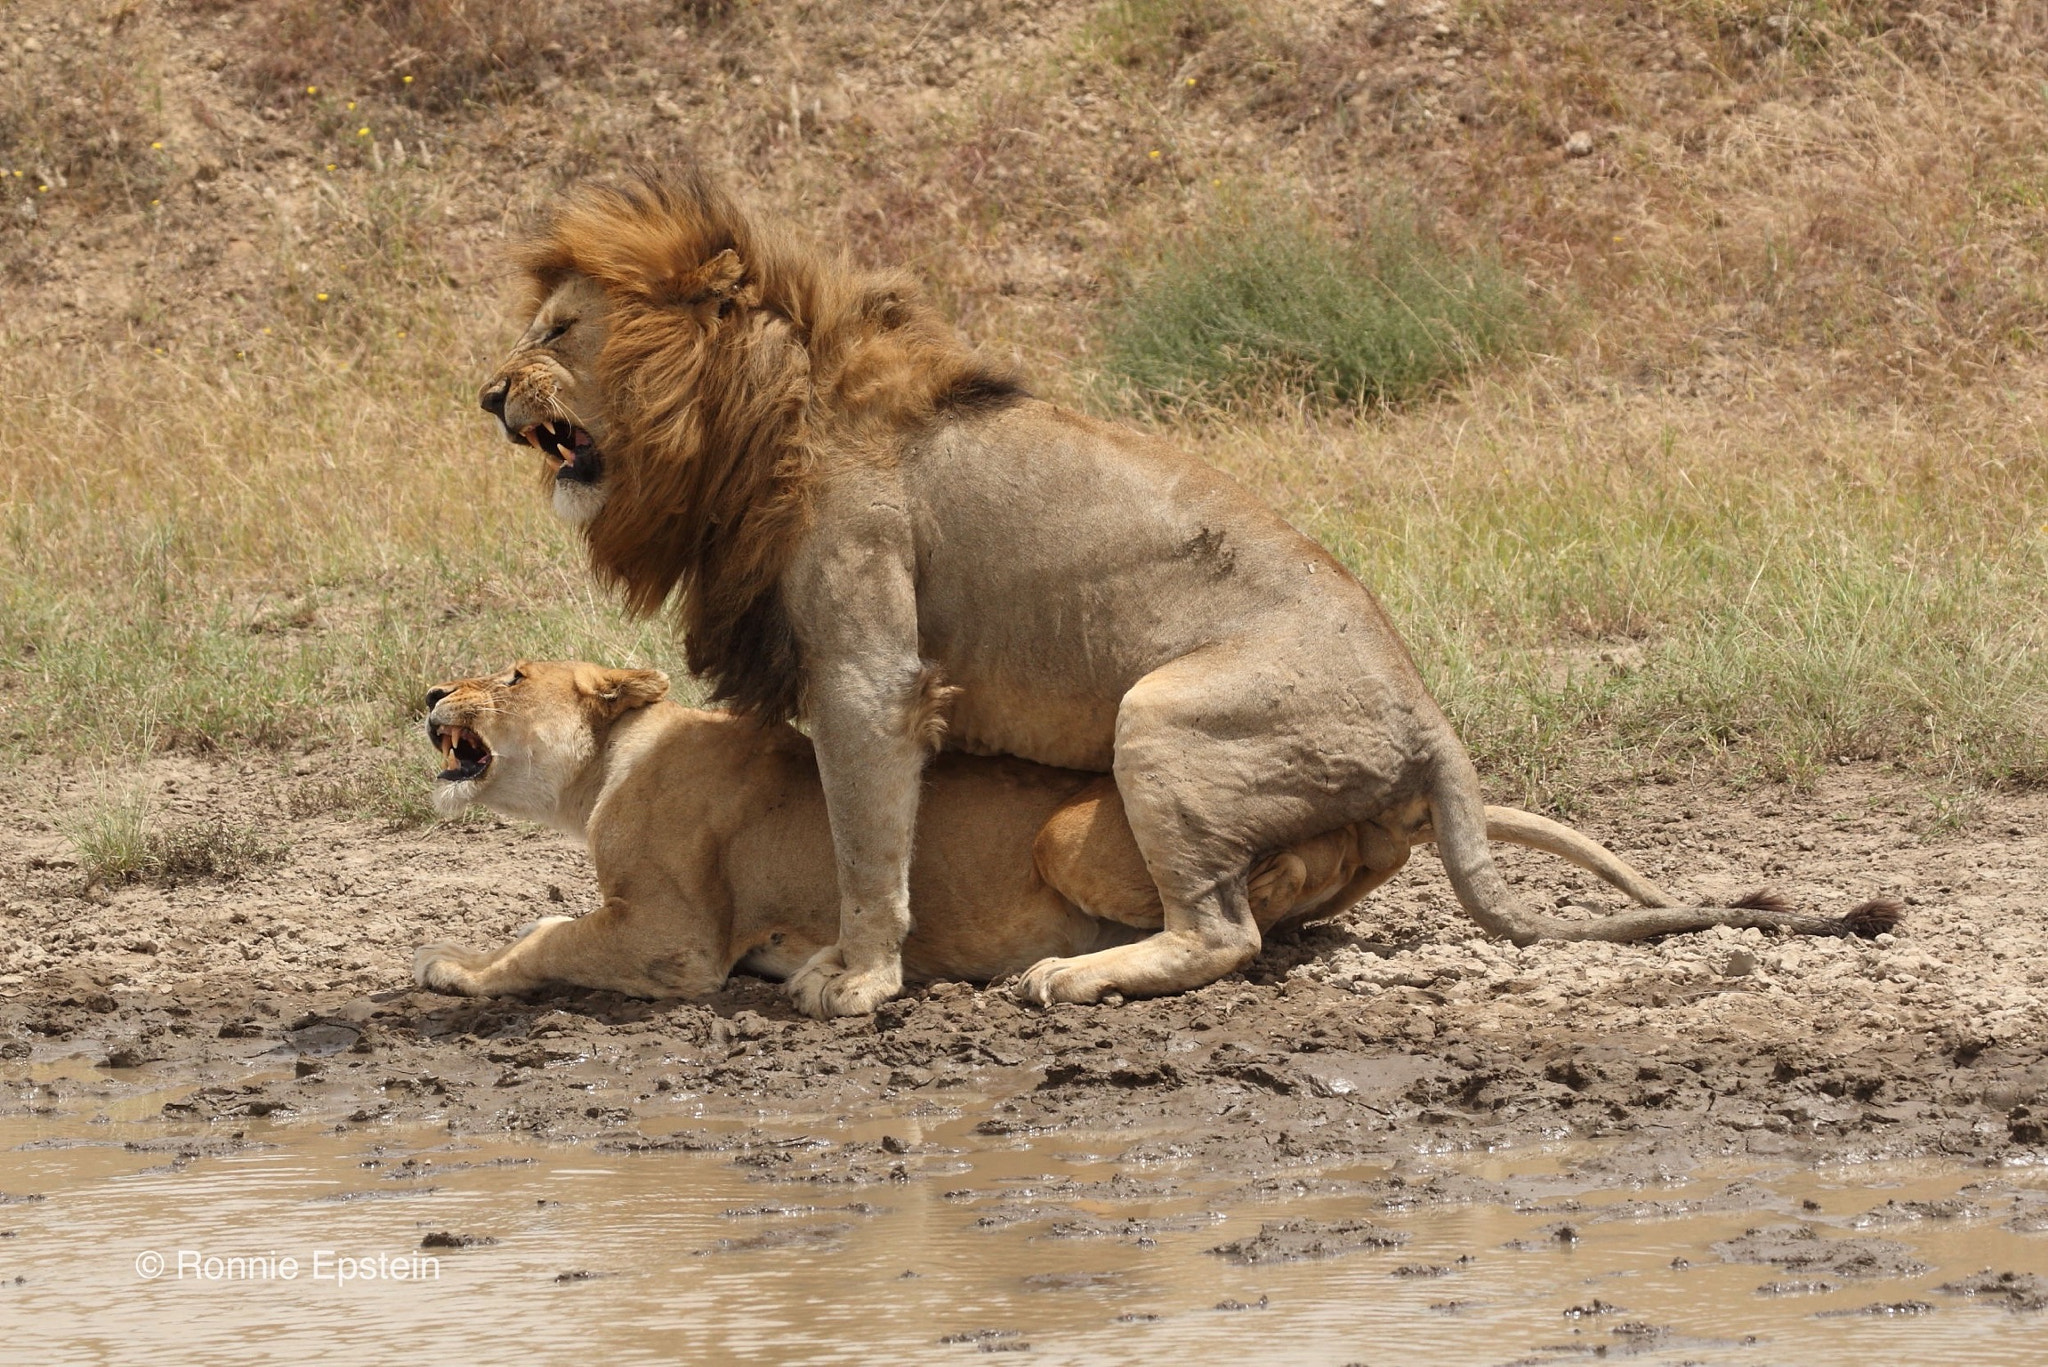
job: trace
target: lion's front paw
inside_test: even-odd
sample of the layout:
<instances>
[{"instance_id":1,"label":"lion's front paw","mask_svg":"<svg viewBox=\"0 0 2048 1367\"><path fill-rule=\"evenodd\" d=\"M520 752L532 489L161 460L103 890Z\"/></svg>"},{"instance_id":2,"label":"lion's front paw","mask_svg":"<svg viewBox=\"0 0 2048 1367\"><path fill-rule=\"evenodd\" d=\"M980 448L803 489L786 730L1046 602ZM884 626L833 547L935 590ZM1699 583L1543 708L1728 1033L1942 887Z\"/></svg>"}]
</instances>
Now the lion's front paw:
<instances>
[{"instance_id":1,"label":"lion's front paw","mask_svg":"<svg viewBox=\"0 0 2048 1367\"><path fill-rule=\"evenodd\" d=\"M787 991L799 1012L818 1019L867 1014L898 994L902 989L901 960L893 957L886 963L860 969L848 969L842 947L833 944L818 952L788 980Z\"/></svg>"},{"instance_id":2,"label":"lion's front paw","mask_svg":"<svg viewBox=\"0 0 2048 1367\"><path fill-rule=\"evenodd\" d=\"M1012 991L1022 1001L1043 1006L1065 1003L1093 1004L1113 990L1114 986L1097 967L1086 962L1086 958L1046 958L1022 973Z\"/></svg>"},{"instance_id":3,"label":"lion's front paw","mask_svg":"<svg viewBox=\"0 0 2048 1367\"><path fill-rule=\"evenodd\" d=\"M468 961L472 956L470 952L452 943L440 942L421 947L414 955L413 975L417 983L426 989L452 995L478 995Z\"/></svg>"}]
</instances>

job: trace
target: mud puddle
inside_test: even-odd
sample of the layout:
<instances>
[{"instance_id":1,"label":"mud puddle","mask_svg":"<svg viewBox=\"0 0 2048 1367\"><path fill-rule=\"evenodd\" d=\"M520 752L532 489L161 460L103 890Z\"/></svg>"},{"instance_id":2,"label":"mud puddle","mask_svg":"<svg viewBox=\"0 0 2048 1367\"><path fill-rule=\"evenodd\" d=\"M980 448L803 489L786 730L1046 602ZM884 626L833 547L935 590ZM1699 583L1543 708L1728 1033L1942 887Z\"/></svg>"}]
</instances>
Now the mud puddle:
<instances>
[{"instance_id":1,"label":"mud puddle","mask_svg":"<svg viewBox=\"0 0 2048 1367\"><path fill-rule=\"evenodd\" d=\"M2036 1363L2048 1325L2048 1170L1911 1161L1820 1167L1709 1159L1675 1172L1614 1145L1582 1142L1432 1153L1392 1148L1380 1160L1304 1167L1256 1178L1224 1173L1168 1132L1064 1130L1056 1135L992 1135L985 1107L847 1121L706 1117L592 1146L452 1135L445 1124L399 1122L355 1128L256 1118L166 1131L160 1094L138 1090L94 1109L0 1119L0 1332L50 1363L102 1361L172 1345L185 1361L360 1361L400 1345L411 1359L514 1349L531 1361L948 1362L989 1351L1051 1362L1111 1362L1256 1342L1261 1362L1489 1364L1622 1356L1705 1363Z\"/></svg>"}]
</instances>

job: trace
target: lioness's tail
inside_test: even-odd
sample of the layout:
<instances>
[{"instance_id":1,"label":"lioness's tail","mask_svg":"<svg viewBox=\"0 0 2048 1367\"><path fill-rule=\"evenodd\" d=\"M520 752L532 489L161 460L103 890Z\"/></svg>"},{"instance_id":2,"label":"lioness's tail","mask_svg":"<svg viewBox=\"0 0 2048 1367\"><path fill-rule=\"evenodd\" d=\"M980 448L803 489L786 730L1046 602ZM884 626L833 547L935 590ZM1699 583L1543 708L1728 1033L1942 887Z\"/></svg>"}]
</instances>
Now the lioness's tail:
<instances>
[{"instance_id":1,"label":"lioness's tail","mask_svg":"<svg viewBox=\"0 0 2048 1367\"><path fill-rule=\"evenodd\" d=\"M1759 891L1725 907L1678 907L1664 891L1598 843L1571 828L1514 808L1486 807L1478 797L1477 775L1461 750L1439 760L1437 788L1432 800L1432 830L1453 889L1468 914L1484 929L1522 946L1540 940L1631 942L1718 926L1756 927L1802 934L1873 936L1898 924L1904 912L1895 902L1866 901L1841 918L1794 912L1774 894ZM1487 843L1489 836L1558 854L1626 892L1644 906L1590 920L1563 920L1518 905L1494 866Z\"/></svg>"}]
</instances>

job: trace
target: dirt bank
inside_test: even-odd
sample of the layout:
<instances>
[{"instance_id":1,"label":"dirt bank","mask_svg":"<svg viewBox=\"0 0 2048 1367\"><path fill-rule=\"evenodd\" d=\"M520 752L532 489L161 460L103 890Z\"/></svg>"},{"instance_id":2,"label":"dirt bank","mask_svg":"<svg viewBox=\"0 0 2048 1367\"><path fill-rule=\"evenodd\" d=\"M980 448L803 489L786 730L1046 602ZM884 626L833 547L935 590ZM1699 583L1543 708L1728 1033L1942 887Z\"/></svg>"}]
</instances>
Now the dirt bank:
<instances>
[{"instance_id":1,"label":"dirt bank","mask_svg":"<svg viewBox=\"0 0 2048 1367\"><path fill-rule=\"evenodd\" d=\"M410 987L409 954L429 938L495 943L535 915L587 907L592 890L581 851L553 834L489 821L394 832L331 815L289 818L295 786L330 781L348 755L302 760L299 774L168 759L149 771L165 809L252 820L287 852L236 880L89 889L63 825L92 779L56 767L27 774L0 803L0 1072L12 1082L5 1107L89 1114L145 1090L175 1089L161 1113L172 1134L228 1133L248 1115L357 1126L433 1117L459 1133L510 1132L612 1145L702 1144L695 1118L981 1113L989 1135L1180 1121L1182 1150L1258 1172L1399 1146L1512 1143L1538 1136L1620 1137L1669 1155L1746 1152L1791 1157L1939 1153L1977 1159L2048 1148L2048 935L2041 794L1989 796L1952 832L1927 829L1940 811L1880 770L1834 769L1812 794L1647 788L1603 796L1578 821L1681 893L1723 897L1769 882L1800 904L1831 907L1886 893L1910 904L1906 926L1878 942L1782 941L1730 931L1647 946L1511 947L1474 938L1428 853L1394 884L1335 923L1270 946L1252 972L1172 1000L1036 1010L964 984L935 984L866 1019L822 1023L794 1018L774 985L741 979L710 1004L654 1004L580 992L533 1001L445 999ZM1559 863L1513 851L1503 861L1523 893L1549 906L1613 903ZM888 1181L901 1165L887 1149L769 1157L836 1182Z\"/></svg>"}]
</instances>

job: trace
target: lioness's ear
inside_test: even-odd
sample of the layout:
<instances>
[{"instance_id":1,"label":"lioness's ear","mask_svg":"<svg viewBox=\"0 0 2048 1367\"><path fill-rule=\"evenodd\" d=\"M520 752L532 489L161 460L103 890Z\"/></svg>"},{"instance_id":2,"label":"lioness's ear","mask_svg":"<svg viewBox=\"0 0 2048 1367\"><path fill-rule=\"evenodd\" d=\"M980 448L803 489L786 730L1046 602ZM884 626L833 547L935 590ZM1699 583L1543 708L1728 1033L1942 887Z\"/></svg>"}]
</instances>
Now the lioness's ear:
<instances>
[{"instance_id":1,"label":"lioness's ear","mask_svg":"<svg viewBox=\"0 0 2048 1367\"><path fill-rule=\"evenodd\" d=\"M747 273L744 263L733 249L727 247L681 281L679 291L684 301L694 303L710 300L753 303L753 290L746 288Z\"/></svg>"},{"instance_id":2,"label":"lioness's ear","mask_svg":"<svg viewBox=\"0 0 2048 1367\"><path fill-rule=\"evenodd\" d=\"M669 690L670 681L664 673L651 670L608 670L601 675L595 696L606 718L615 718L630 710L647 706L665 697Z\"/></svg>"}]
</instances>

